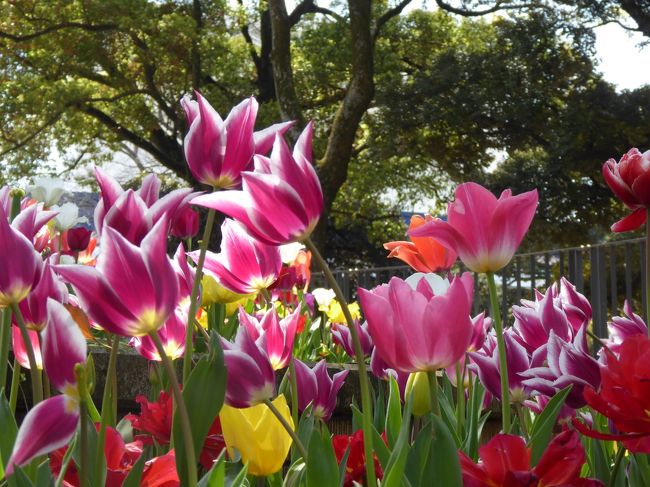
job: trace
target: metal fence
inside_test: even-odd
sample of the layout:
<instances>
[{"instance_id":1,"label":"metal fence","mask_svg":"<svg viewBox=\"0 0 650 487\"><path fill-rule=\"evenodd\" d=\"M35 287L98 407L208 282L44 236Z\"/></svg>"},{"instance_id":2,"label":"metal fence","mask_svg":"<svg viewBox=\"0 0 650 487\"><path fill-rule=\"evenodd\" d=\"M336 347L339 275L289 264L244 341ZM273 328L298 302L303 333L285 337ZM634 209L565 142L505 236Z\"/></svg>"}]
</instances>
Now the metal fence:
<instances>
[{"instance_id":1,"label":"metal fence","mask_svg":"<svg viewBox=\"0 0 650 487\"><path fill-rule=\"evenodd\" d=\"M564 275L592 304L594 332L603 337L607 335L606 323L611 317L620 314L625 299L629 300L635 312L645 318L646 301L645 285L645 238L634 239L546 251L517 254L508 266L498 273L497 282L500 286L501 313L507 320L511 320L510 305L518 304L521 299L533 299L535 288L544 293L547 287ZM409 266L388 266L383 267L360 269L336 269L334 274L345 295L351 300L355 300L357 287L371 288L389 281L392 276L406 277L414 273ZM475 275L474 313L489 308L487 285L484 276ZM311 287L327 287L323 275L314 273ZM463 271L461 263L453 271Z\"/></svg>"}]
</instances>

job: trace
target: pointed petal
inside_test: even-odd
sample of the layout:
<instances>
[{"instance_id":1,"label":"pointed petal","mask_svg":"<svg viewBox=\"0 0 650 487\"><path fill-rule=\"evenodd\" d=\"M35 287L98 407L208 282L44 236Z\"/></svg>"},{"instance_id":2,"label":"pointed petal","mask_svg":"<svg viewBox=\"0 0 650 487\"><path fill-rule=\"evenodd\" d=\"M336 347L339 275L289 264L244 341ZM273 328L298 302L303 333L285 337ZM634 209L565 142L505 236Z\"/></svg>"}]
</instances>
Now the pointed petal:
<instances>
[{"instance_id":1,"label":"pointed petal","mask_svg":"<svg viewBox=\"0 0 650 487\"><path fill-rule=\"evenodd\" d=\"M615 223L611 227L612 232L623 232L632 231L637 229L641 227L645 224L647 216L647 210L644 206L636 209L630 214Z\"/></svg>"}]
</instances>

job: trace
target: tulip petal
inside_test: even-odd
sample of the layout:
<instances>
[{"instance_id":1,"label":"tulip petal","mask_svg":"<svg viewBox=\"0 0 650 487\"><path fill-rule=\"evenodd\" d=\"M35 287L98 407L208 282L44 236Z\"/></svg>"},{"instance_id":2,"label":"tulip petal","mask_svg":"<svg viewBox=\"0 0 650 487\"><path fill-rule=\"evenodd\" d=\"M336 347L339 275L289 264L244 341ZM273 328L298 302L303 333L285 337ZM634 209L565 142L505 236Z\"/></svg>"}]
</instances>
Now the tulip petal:
<instances>
[{"instance_id":1,"label":"tulip petal","mask_svg":"<svg viewBox=\"0 0 650 487\"><path fill-rule=\"evenodd\" d=\"M640 207L633 211L633 212L622 219L614 223L611 227L611 231L619 233L622 232L632 231L637 229L641 227L645 224L647 216L647 209L644 207Z\"/></svg>"}]
</instances>

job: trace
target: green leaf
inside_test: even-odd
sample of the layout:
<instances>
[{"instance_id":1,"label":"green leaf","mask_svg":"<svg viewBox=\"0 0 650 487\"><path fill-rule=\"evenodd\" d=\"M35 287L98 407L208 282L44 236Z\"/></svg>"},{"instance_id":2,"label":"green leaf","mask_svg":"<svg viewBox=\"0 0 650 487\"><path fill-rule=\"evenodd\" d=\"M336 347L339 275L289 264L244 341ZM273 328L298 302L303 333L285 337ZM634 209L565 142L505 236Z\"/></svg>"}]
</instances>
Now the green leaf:
<instances>
[{"instance_id":1,"label":"green leaf","mask_svg":"<svg viewBox=\"0 0 650 487\"><path fill-rule=\"evenodd\" d=\"M532 449L531 454L531 462L534 467L541 457L544 451L548 445L551 439L553 429L556 423L557 417L570 391L572 386L568 386L556 394L547 404L543 411L535 420L532 426L529 444L528 446Z\"/></svg>"},{"instance_id":2,"label":"green leaf","mask_svg":"<svg viewBox=\"0 0 650 487\"><path fill-rule=\"evenodd\" d=\"M23 469L22 467L16 466L12 475L7 479L9 487L35 487L33 483Z\"/></svg>"},{"instance_id":3,"label":"green leaf","mask_svg":"<svg viewBox=\"0 0 650 487\"><path fill-rule=\"evenodd\" d=\"M303 458L302 457L294 463L292 463L284 477L284 480L282 486L285 487L299 487L304 485L303 481L306 470L306 466Z\"/></svg>"},{"instance_id":4,"label":"green leaf","mask_svg":"<svg viewBox=\"0 0 650 487\"><path fill-rule=\"evenodd\" d=\"M222 406L225 395L227 374L225 366L219 336L213 331L211 337L211 353L201 358L192 371L187 382L183 387L183 397L186 407L192 406L189 418L194 448L197 460L207 434ZM189 468L195 469L197 465L187 465L185 449L180 418L177 410L173 422L173 434L176 456L177 469L181 482L188 477Z\"/></svg>"},{"instance_id":5,"label":"green leaf","mask_svg":"<svg viewBox=\"0 0 650 487\"><path fill-rule=\"evenodd\" d=\"M425 475L425 469L431 470L431 464L429 461L429 453L431 449L432 435L432 425L429 421L420 431L417 435L414 443L409 451L407 461L405 472L410 484L416 486L423 485L423 479L431 478L431 476L436 474L433 472L427 472L431 475Z\"/></svg>"},{"instance_id":6,"label":"green leaf","mask_svg":"<svg viewBox=\"0 0 650 487\"><path fill-rule=\"evenodd\" d=\"M5 466L12 452L18 429L16 422L11 410L3 389L0 392L0 432L0 459L3 461L2 466Z\"/></svg>"},{"instance_id":7,"label":"green leaf","mask_svg":"<svg viewBox=\"0 0 650 487\"><path fill-rule=\"evenodd\" d=\"M409 450L410 421L412 412L412 393L407 399L405 406L401 425L397 439L391 453L384 475L384 479L382 483L382 487L401 487L403 483L404 470L406 466Z\"/></svg>"},{"instance_id":8,"label":"green leaf","mask_svg":"<svg viewBox=\"0 0 650 487\"><path fill-rule=\"evenodd\" d=\"M53 477L51 472L49 459L48 459L39 465L37 470L35 486L38 487L53 487L54 483Z\"/></svg>"},{"instance_id":9,"label":"green leaf","mask_svg":"<svg viewBox=\"0 0 650 487\"><path fill-rule=\"evenodd\" d=\"M312 413L312 405L310 404L303 412L299 420L297 434L303 445L308 445L311 440L313 429L314 431L314 417ZM297 448L292 448L292 462L295 462L299 458L301 458L300 454Z\"/></svg>"},{"instance_id":10,"label":"green leaf","mask_svg":"<svg viewBox=\"0 0 650 487\"><path fill-rule=\"evenodd\" d=\"M338 487L344 487L345 479L347 471L347 463L350 453L350 444L348 447L344 453L344 454L339 465L339 478Z\"/></svg>"},{"instance_id":11,"label":"green leaf","mask_svg":"<svg viewBox=\"0 0 650 487\"><path fill-rule=\"evenodd\" d=\"M247 465L243 465L240 470L238 470L236 475L233 476L231 471L227 473L226 478L225 486L230 487L238 487L244 484L246 479L247 471Z\"/></svg>"},{"instance_id":12,"label":"green leaf","mask_svg":"<svg viewBox=\"0 0 650 487\"><path fill-rule=\"evenodd\" d=\"M472 393L468 404L466 422L466 433L465 440L463 444L463 451L471 458L475 461L478 459L478 447L482 429L489 414L489 412L481 419L481 413L485 390L481 383L476 377L472 377Z\"/></svg>"},{"instance_id":13,"label":"green leaf","mask_svg":"<svg viewBox=\"0 0 650 487\"><path fill-rule=\"evenodd\" d=\"M225 483L225 449L221 453L211 468L198 483L198 487L222 487Z\"/></svg>"},{"instance_id":14,"label":"green leaf","mask_svg":"<svg viewBox=\"0 0 650 487\"><path fill-rule=\"evenodd\" d=\"M334 452L332 443L329 432L323 424L322 433L316 429L313 430L308 449L309 460L307 463L307 487L338 487L339 481L339 467Z\"/></svg>"},{"instance_id":15,"label":"green leaf","mask_svg":"<svg viewBox=\"0 0 650 487\"><path fill-rule=\"evenodd\" d=\"M134 465L122 484L122 487L139 487L140 483L143 473L144 467L146 460L146 456L143 452L138 460Z\"/></svg>"},{"instance_id":16,"label":"green leaf","mask_svg":"<svg viewBox=\"0 0 650 487\"><path fill-rule=\"evenodd\" d=\"M456 442L454 440L447 426L443 420L437 416L432 415L432 426L434 435L429 453L427 467L436 474L426 479L431 486L436 487L462 487L462 480L461 471Z\"/></svg>"},{"instance_id":17,"label":"green leaf","mask_svg":"<svg viewBox=\"0 0 650 487\"><path fill-rule=\"evenodd\" d=\"M389 445L393 448L397 440L402 424L402 418L401 401L399 387L395 378L391 376L389 382L389 386L390 390L389 395L388 405L385 422L385 430Z\"/></svg>"}]
</instances>

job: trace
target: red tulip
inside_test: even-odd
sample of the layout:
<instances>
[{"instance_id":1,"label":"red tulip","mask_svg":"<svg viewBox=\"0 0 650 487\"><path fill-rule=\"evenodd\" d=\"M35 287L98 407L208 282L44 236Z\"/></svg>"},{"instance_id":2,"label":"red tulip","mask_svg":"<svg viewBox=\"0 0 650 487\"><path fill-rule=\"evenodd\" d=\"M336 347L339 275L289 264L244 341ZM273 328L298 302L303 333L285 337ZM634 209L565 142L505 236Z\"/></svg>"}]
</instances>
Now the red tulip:
<instances>
[{"instance_id":1,"label":"red tulip","mask_svg":"<svg viewBox=\"0 0 650 487\"><path fill-rule=\"evenodd\" d=\"M487 189L475 183L460 184L455 191L455 200L448 205L448 222L433 219L419 227L409 231L410 237L433 237L441 243L457 252L463 263L474 272L498 271L509 263L530 225L538 204L538 196L536 190L513 196L509 189L504 191L498 199Z\"/></svg>"},{"instance_id":2,"label":"red tulip","mask_svg":"<svg viewBox=\"0 0 650 487\"><path fill-rule=\"evenodd\" d=\"M337 462L341 462L345 453L349 449L349 454L346 465L344 487L352 487L357 483L365 485L365 459L363 435L363 430L358 430L352 435L336 435L332 437L332 442ZM375 468L377 479L381 480L383 477L383 472L376 456L374 458Z\"/></svg>"},{"instance_id":3,"label":"red tulip","mask_svg":"<svg viewBox=\"0 0 650 487\"><path fill-rule=\"evenodd\" d=\"M622 232L634 230L642 226L646 221L647 208L650 207L650 150L642 154L638 149L633 148L624 155L618 163L614 159L610 159L603 164L602 171L603 177L610 188L619 199L633 211L627 216L612 225L611 230L615 232Z\"/></svg>"},{"instance_id":4,"label":"red tulip","mask_svg":"<svg viewBox=\"0 0 650 487\"><path fill-rule=\"evenodd\" d=\"M578 433L569 429L555 436L534 468L530 463L531 451L526 446L524 439L518 436L503 434L497 435L478 451L482 461L477 464L463 452L459 452L464 485L471 487L544 487L567 486L588 486L595 487L604 485L599 481L580 477L580 471L585 461L585 454Z\"/></svg>"},{"instance_id":5,"label":"red tulip","mask_svg":"<svg viewBox=\"0 0 650 487\"><path fill-rule=\"evenodd\" d=\"M574 420L574 426L585 435L596 438L622 441L625 446L632 452L650 453L650 397L650 339L643 335L632 335L621 344L618 357L609 350L605 349L607 364L600 369L601 379L600 389L586 388L584 392L584 398L591 407L611 420L618 433L607 434L592 430L582 423Z\"/></svg>"},{"instance_id":6,"label":"red tulip","mask_svg":"<svg viewBox=\"0 0 650 487\"><path fill-rule=\"evenodd\" d=\"M436 240L430 237L411 237L411 242L405 241L400 241L388 242L384 244L384 248L390 251L388 258L395 257L405 262L415 270L424 273L444 271L449 270L456 260L457 256L456 252L444 246ZM412 215L408 230L410 231L434 220L431 215L424 215L426 216Z\"/></svg>"}]
</instances>

